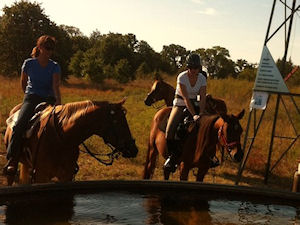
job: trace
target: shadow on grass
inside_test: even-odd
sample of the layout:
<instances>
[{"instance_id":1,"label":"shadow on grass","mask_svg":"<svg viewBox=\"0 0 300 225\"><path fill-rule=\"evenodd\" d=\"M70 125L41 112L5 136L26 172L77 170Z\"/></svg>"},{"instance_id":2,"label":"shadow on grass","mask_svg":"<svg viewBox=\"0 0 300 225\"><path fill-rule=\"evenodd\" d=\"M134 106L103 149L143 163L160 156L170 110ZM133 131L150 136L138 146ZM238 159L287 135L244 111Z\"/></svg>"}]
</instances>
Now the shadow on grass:
<instances>
[{"instance_id":1,"label":"shadow on grass","mask_svg":"<svg viewBox=\"0 0 300 225\"><path fill-rule=\"evenodd\" d=\"M238 184L245 183L251 186L279 189L287 191L291 191L292 190L292 186L293 180L289 177L285 177L279 176L272 174L269 175L267 184L264 183L264 175L261 175L261 173L256 173L257 177L252 177L242 176ZM231 174L227 172L223 173L219 176L225 179L231 180L234 182L238 181L237 180L237 174Z\"/></svg>"}]
</instances>

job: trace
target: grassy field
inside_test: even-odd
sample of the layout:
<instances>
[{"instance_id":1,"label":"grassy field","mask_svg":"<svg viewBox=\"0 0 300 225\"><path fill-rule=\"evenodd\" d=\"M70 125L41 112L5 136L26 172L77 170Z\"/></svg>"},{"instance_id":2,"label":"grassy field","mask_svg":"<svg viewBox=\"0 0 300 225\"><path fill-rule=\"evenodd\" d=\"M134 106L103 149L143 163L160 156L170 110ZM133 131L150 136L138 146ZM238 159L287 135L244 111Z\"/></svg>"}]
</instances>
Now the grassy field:
<instances>
[{"instance_id":1,"label":"grassy field","mask_svg":"<svg viewBox=\"0 0 300 225\"><path fill-rule=\"evenodd\" d=\"M80 169L75 180L125 179L130 180L141 179L147 148L147 143L151 121L157 109L145 106L143 101L152 84L153 81L149 79L140 79L125 85L122 85L110 80L101 85L92 85L85 81L72 77L61 88L63 103L85 100L87 99L100 101L105 100L112 102L119 102L123 97L128 97L124 107L127 109L127 119L133 136L139 149L139 155L134 159L128 159L120 158L114 162L113 166L105 166L100 164L94 159L83 152L80 153L79 165ZM272 95L262 123L252 150L246 165L240 185L264 186L263 180L268 154L276 98ZM228 107L229 113L235 114L245 109L246 113L241 122L242 128L246 128L249 112L249 105L252 93L253 83L246 81L231 79L223 80L208 80L208 92L215 97L224 99ZM18 79L10 79L0 76L1 85L0 92L0 128L1 134L0 151L1 153L0 164L1 169L5 162L5 148L3 144L3 133L5 129L5 121L12 107L22 101L23 94ZM267 186L271 188L290 190L294 173L297 168L300 146L297 142L287 153L272 172ZM228 159L222 165L215 169L210 170L204 181L210 183L234 184L238 168L238 164L234 164ZM283 136L295 136L294 132L282 105L281 104L277 124L276 134ZM288 139L275 139L272 157L272 164L278 159L291 141ZM101 138L92 136L85 143L94 151L103 153L108 150ZM300 125L299 115L288 97L284 97L288 109L298 130ZM162 169L163 160L159 158L158 165L153 179L162 180ZM165 80L169 83L175 86L175 77L171 77L165 76ZM288 87L292 93L300 93L300 87ZM178 180L178 173L171 176L171 180ZM191 172L189 179L194 182L195 178ZM5 185L4 177L0 177L2 185ZM294 98L299 106L300 99ZM160 102L156 105L162 105L164 102Z\"/></svg>"}]
</instances>

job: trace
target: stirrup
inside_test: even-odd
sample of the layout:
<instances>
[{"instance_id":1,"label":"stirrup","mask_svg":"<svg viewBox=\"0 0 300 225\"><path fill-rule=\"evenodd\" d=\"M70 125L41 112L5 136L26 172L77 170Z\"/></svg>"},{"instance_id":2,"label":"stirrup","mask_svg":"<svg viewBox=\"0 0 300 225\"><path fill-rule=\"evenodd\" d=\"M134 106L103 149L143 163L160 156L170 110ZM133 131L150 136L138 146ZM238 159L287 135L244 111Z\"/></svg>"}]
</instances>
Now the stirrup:
<instances>
[{"instance_id":1,"label":"stirrup","mask_svg":"<svg viewBox=\"0 0 300 225\"><path fill-rule=\"evenodd\" d=\"M8 165L4 167L2 171L3 175L10 176L14 176L16 174L17 170L18 169L14 166Z\"/></svg>"},{"instance_id":2,"label":"stirrup","mask_svg":"<svg viewBox=\"0 0 300 225\"><path fill-rule=\"evenodd\" d=\"M175 172L177 168L177 164L175 162L174 165L171 161L171 155L165 162L163 167L164 169L165 170L169 172L173 173Z\"/></svg>"},{"instance_id":3,"label":"stirrup","mask_svg":"<svg viewBox=\"0 0 300 225\"><path fill-rule=\"evenodd\" d=\"M18 162L16 161L13 160L15 159L10 159L4 167L2 171L3 175L10 176L14 176L16 174L18 167Z\"/></svg>"}]
</instances>

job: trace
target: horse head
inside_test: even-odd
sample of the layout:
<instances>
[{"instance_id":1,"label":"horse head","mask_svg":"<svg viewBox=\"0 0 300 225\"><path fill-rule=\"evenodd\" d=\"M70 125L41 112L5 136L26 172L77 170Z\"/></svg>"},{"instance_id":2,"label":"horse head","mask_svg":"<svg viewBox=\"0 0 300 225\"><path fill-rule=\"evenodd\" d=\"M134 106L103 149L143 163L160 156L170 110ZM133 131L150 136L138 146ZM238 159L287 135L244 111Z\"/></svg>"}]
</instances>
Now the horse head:
<instances>
[{"instance_id":1,"label":"horse head","mask_svg":"<svg viewBox=\"0 0 300 225\"><path fill-rule=\"evenodd\" d=\"M243 130L240 124L239 120L243 118L245 112L244 108L241 112L236 115L223 115L222 117L224 121L224 125L220 127L218 135L222 146L226 148L232 159L239 163L242 159L244 154L242 149L241 147L240 140Z\"/></svg>"},{"instance_id":2,"label":"horse head","mask_svg":"<svg viewBox=\"0 0 300 225\"><path fill-rule=\"evenodd\" d=\"M154 103L158 101L163 99L163 94L164 82L163 80L159 78L160 79L156 79L153 84L150 91L147 95L147 96L144 101L145 105L150 106Z\"/></svg>"},{"instance_id":3,"label":"horse head","mask_svg":"<svg viewBox=\"0 0 300 225\"><path fill-rule=\"evenodd\" d=\"M126 116L126 109L122 106L126 100L124 98L121 102L117 103L109 104L107 111L107 119L108 123L104 131L101 136L103 137L105 143L111 146L117 151L121 152L122 156L126 158L132 158L137 156L138 150L137 145L136 147L135 141L132 137L127 121Z\"/></svg>"}]
</instances>

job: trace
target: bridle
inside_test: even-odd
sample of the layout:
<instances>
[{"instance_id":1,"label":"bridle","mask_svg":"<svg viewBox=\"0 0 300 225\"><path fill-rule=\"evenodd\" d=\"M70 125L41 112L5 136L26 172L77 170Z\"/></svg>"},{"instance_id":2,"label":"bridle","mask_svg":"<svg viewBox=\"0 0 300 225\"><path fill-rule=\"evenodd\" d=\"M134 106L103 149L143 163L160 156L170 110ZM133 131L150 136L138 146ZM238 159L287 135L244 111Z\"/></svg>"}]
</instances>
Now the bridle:
<instances>
[{"instance_id":1,"label":"bridle","mask_svg":"<svg viewBox=\"0 0 300 225\"><path fill-rule=\"evenodd\" d=\"M222 147L226 147L225 148L232 160L231 152L233 148L239 144L237 141L235 141L228 143L226 136L225 138L224 129L224 125L225 123L219 128L218 133L218 140Z\"/></svg>"},{"instance_id":2,"label":"bridle","mask_svg":"<svg viewBox=\"0 0 300 225\"><path fill-rule=\"evenodd\" d=\"M153 93L155 92L152 92L147 94L147 98L152 94L151 98L152 104L151 105L153 108L158 110L162 108L166 105L165 103L161 105L157 106L155 103L158 101L163 99L164 98L158 99L157 99L153 96L154 94Z\"/></svg>"},{"instance_id":3,"label":"bridle","mask_svg":"<svg viewBox=\"0 0 300 225\"><path fill-rule=\"evenodd\" d=\"M117 120L115 117L115 111L112 109L110 109L108 113L109 122L110 121L112 121L110 126L107 128L109 132L105 131L103 136L104 143L111 148L112 152L108 155L111 155L113 161L114 158L118 158L119 155L129 153L127 149L134 145L135 145L135 139L131 138L132 139L121 144L119 141L118 137L116 141L120 143L116 143L117 147L112 144L109 142L107 137L105 134L110 133L108 132L112 133L112 136L117 137L119 136L117 131L118 127L116 126L118 121ZM125 111L124 114L126 113Z\"/></svg>"}]
</instances>

